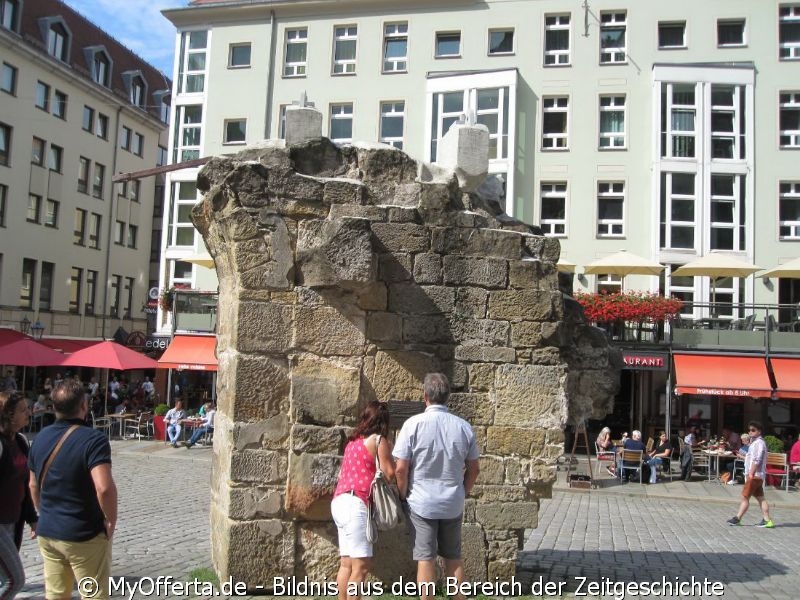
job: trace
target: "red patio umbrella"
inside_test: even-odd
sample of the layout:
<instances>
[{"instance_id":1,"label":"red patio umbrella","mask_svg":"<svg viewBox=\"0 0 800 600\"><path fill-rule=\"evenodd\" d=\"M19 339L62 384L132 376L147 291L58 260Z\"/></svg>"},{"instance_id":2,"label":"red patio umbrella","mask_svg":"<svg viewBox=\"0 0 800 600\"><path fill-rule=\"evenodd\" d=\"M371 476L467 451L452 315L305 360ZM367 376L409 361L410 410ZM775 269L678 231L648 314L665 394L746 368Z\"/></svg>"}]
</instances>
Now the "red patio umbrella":
<instances>
[{"instance_id":1,"label":"red patio umbrella","mask_svg":"<svg viewBox=\"0 0 800 600\"><path fill-rule=\"evenodd\" d=\"M0 327L0 346L3 346L11 342L17 341L21 339L33 339L32 337L17 330L5 327Z\"/></svg>"},{"instance_id":2,"label":"red patio umbrella","mask_svg":"<svg viewBox=\"0 0 800 600\"><path fill-rule=\"evenodd\" d=\"M22 391L24 395L25 377L25 369L28 367L51 366L60 365L64 359L64 355L28 337L22 337L14 341L0 346L0 364L19 366L23 367Z\"/></svg>"},{"instance_id":3,"label":"red patio umbrella","mask_svg":"<svg viewBox=\"0 0 800 600\"><path fill-rule=\"evenodd\" d=\"M107 412L109 370L154 369L158 367L157 361L112 341L104 341L97 343L82 350L77 351L64 358L60 364L64 366L76 366L100 368L106 369L106 392L105 396L106 404L105 408Z\"/></svg>"}]
</instances>

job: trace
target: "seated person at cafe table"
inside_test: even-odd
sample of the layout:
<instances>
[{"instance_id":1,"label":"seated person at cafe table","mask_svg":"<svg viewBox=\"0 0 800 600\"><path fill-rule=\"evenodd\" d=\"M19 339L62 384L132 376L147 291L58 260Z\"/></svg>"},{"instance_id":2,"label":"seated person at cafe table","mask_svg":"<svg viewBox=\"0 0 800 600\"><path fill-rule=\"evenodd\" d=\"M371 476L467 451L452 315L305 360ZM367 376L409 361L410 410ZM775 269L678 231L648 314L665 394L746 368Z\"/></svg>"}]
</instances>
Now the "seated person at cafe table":
<instances>
[{"instance_id":1,"label":"seated person at cafe table","mask_svg":"<svg viewBox=\"0 0 800 600\"><path fill-rule=\"evenodd\" d=\"M646 448L641 439L642 436L640 431L634 430L631 438L625 439L622 446L622 450L640 451L644 452ZM622 474L622 452L620 451L617 456L617 463L616 472L611 472L613 475ZM635 465L640 469L642 465Z\"/></svg>"},{"instance_id":2,"label":"seated person at cafe table","mask_svg":"<svg viewBox=\"0 0 800 600\"><path fill-rule=\"evenodd\" d=\"M795 481L800 475L800 435L798 435L798 438L791 447L789 455L789 461L791 470L794 476Z\"/></svg>"},{"instance_id":3,"label":"seated person at cafe table","mask_svg":"<svg viewBox=\"0 0 800 600\"><path fill-rule=\"evenodd\" d=\"M736 456L734 460L730 465L729 469L730 477L727 482L728 485L736 485L735 474L736 460L744 460L748 451L750 442L750 437L748 433L744 433L740 435L741 445L736 452Z\"/></svg>"},{"instance_id":4,"label":"seated person at cafe table","mask_svg":"<svg viewBox=\"0 0 800 600\"><path fill-rule=\"evenodd\" d=\"M189 441L185 443L186 448L188 449L195 445L202 437L208 433L212 433L214 429L214 425L216 410L210 402L203 405L204 411L203 420L200 426L196 427Z\"/></svg>"},{"instance_id":5,"label":"seated person at cafe table","mask_svg":"<svg viewBox=\"0 0 800 600\"><path fill-rule=\"evenodd\" d=\"M649 458L644 461L650 468L649 484L655 484L657 481L657 466L665 464L663 463L670 458L672 451L672 447L669 441L666 433L662 431L659 438L659 443L657 447L648 453Z\"/></svg>"},{"instance_id":6,"label":"seated person at cafe table","mask_svg":"<svg viewBox=\"0 0 800 600\"><path fill-rule=\"evenodd\" d=\"M604 451L610 451L614 449L614 444L611 438L611 432L609 427L603 427L596 439L596 443L599 450Z\"/></svg>"},{"instance_id":7,"label":"seated person at cafe table","mask_svg":"<svg viewBox=\"0 0 800 600\"><path fill-rule=\"evenodd\" d=\"M692 449L701 447L705 442L700 435L700 428L696 425L690 428L689 432L684 438L684 447L681 456L681 480L690 481L693 465Z\"/></svg>"},{"instance_id":8,"label":"seated person at cafe table","mask_svg":"<svg viewBox=\"0 0 800 600\"><path fill-rule=\"evenodd\" d=\"M187 415L184 409L182 400L177 399L174 407L167 412L164 418L166 428L166 432L169 441L174 448L178 447L177 441L181 433L182 427L180 422L185 419Z\"/></svg>"}]
</instances>

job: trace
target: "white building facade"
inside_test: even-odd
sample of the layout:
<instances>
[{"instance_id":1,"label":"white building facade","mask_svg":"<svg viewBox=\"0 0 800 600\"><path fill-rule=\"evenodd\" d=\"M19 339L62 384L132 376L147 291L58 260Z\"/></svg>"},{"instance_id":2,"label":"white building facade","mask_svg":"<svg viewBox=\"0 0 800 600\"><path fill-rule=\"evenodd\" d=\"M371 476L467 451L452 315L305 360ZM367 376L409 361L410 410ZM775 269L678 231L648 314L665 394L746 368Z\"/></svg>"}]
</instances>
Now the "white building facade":
<instances>
[{"instance_id":1,"label":"white building facade","mask_svg":"<svg viewBox=\"0 0 800 600\"><path fill-rule=\"evenodd\" d=\"M787 0L677 0L667 3L632 0L442 0L437 2L344 0L266 2L197 0L185 8L164 11L177 28L170 160L176 162L234 151L267 138L281 138L284 109L305 93L324 116L324 131L334 141L376 140L398 147L420 160L435 161L438 140L461 114L471 113L491 130L490 171L505 184L507 212L560 239L564 258L580 266L622 249L668 265L662 277L628 276L625 288L658 291L698 303L712 300L709 278L672 278L671 270L715 250L769 268L800 255L800 3ZM160 286L215 290L214 271L185 261L205 251L187 216L196 197L196 168L171 173L168 179L170 203L165 213ZM800 291L796 281L752 278L717 280L715 296L718 302L798 303ZM620 289L619 277L578 276L577 290ZM168 329L167 314L158 321Z\"/></svg>"}]
</instances>

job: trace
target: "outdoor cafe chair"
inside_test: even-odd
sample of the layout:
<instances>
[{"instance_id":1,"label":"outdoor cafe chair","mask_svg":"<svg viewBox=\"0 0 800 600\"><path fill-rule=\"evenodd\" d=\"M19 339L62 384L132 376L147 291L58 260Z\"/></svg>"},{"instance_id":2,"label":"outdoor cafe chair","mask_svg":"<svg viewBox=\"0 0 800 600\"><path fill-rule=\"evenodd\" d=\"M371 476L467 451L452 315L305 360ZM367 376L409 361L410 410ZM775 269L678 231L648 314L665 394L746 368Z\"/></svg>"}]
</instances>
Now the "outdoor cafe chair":
<instances>
[{"instance_id":1,"label":"outdoor cafe chair","mask_svg":"<svg viewBox=\"0 0 800 600\"><path fill-rule=\"evenodd\" d=\"M124 422L124 427L125 437L136 438L139 442L143 437L147 438L151 437L152 421L152 413L140 413L136 419L126 419Z\"/></svg>"},{"instance_id":2,"label":"outdoor cafe chair","mask_svg":"<svg viewBox=\"0 0 800 600\"><path fill-rule=\"evenodd\" d=\"M653 449L654 444L654 440L652 437L648 437L648 439L646 445L646 452L648 453L652 451Z\"/></svg>"},{"instance_id":3,"label":"outdoor cafe chair","mask_svg":"<svg viewBox=\"0 0 800 600\"><path fill-rule=\"evenodd\" d=\"M692 450L693 470L704 476L709 480L712 480L711 461L709 455L698 449L696 450Z\"/></svg>"},{"instance_id":4,"label":"outdoor cafe chair","mask_svg":"<svg viewBox=\"0 0 800 600\"><path fill-rule=\"evenodd\" d=\"M625 478L625 471L631 471L638 472L639 479L639 483L642 484L642 465L643 451L639 450L622 450L620 473L619 471L620 478Z\"/></svg>"},{"instance_id":5,"label":"outdoor cafe chair","mask_svg":"<svg viewBox=\"0 0 800 600\"><path fill-rule=\"evenodd\" d=\"M90 411L92 426L93 428L98 430L105 431L107 436L110 437L112 425L111 420L107 417L95 417L94 412Z\"/></svg>"},{"instance_id":6,"label":"outdoor cafe chair","mask_svg":"<svg viewBox=\"0 0 800 600\"><path fill-rule=\"evenodd\" d=\"M787 461L786 455L782 453L768 453L767 456L766 472L767 478L778 478L779 485L775 487L783 487L788 492L789 469Z\"/></svg>"},{"instance_id":7,"label":"outdoor cafe chair","mask_svg":"<svg viewBox=\"0 0 800 600\"><path fill-rule=\"evenodd\" d=\"M745 460L741 458L736 458L734 461L732 476L732 480L736 478L737 474L741 474L743 481L745 477Z\"/></svg>"},{"instance_id":8,"label":"outdoor cafe chair","mask_svg":"<svg viewBox=\"0 0 800 600\"><path fill-rule=\"evenodd\" d=\"M595 441L595 446L597 469L597 473L599 477L600 474L602 463L607 462L614 466L616 457L616 450L602 450Z\"/></svg>"}]
</instances>

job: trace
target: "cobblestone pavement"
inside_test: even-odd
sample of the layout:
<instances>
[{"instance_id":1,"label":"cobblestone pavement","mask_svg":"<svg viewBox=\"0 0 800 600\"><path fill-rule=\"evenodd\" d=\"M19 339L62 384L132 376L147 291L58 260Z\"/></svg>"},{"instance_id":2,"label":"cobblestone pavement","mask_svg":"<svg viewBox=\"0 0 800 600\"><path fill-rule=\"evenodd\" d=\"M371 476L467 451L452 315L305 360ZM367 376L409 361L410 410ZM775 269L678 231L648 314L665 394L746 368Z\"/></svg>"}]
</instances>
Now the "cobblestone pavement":
<instances>
[{"instance_id":1,"label":"cobblestone pavement","mask_svg":"<svg viewBox=\"0 0 800 600\"><path fill-rule=\"evenodd\" d=\"M800 511L797 492L767 492L784 500L772 513L778 527L769 531L750 526L730 527L724 521L735 513L738 496L723 486L700 482L675 484L608 486L590 493L556 489L552 500L542 501L538 528L530 532L518 563L517 578L527 591L530 582L564 582L563 592L574 592L581 576L589 582L602 582L604 576L613 582L671 581L707 578L724 583L724 600L787 599L800 597ZM160 575L186 581L191 570L211 566L209 543L209 479L211 452L210 448L173 449L159 442L112 442L114 473L119 489L120 505L119 523L114 542L112 576L128 578L128 583ZM44 599L41 561L35 541L26 540L21 550L28 580L20 598ZM744 520L749 526L761 518L754 503ZM113 597L129 597L116 592ZM740 492L742 486L730 486Z\"/></svg>"}]
</instances>

